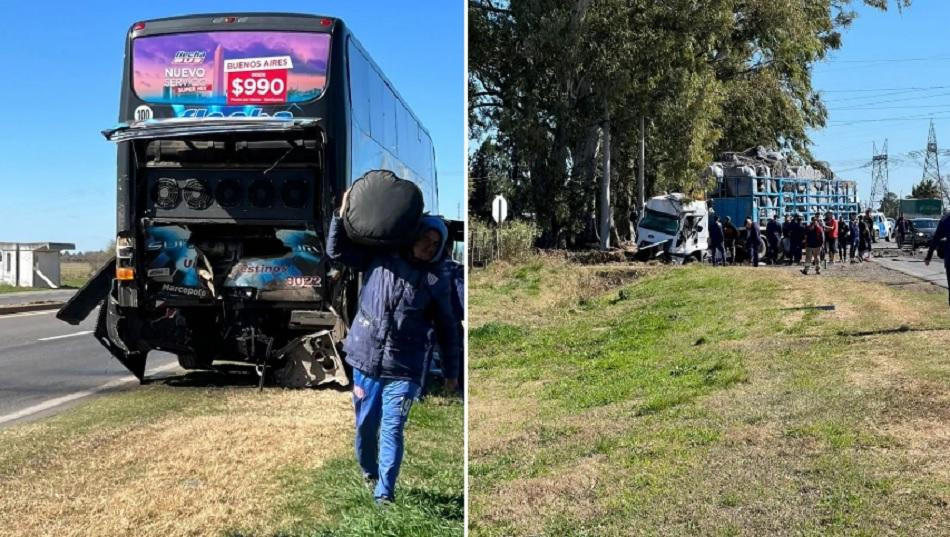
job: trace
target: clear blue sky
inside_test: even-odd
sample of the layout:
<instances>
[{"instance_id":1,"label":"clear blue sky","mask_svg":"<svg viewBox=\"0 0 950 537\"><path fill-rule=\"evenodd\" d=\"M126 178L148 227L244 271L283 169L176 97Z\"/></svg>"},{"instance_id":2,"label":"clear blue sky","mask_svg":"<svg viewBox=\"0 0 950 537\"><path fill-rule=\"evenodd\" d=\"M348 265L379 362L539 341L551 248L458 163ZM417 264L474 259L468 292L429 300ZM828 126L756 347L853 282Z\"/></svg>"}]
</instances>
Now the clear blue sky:
<instances>
[{"instance_id":1,"label":"clear blue sky","mask_svg":"<svg viewBox=\"0 0 950 537\"><path fill-rule=\"evenodd\" d=\"M876 141L879 149L887 138L891 160L889 190L907 197L922 175L922 165L906 154L912 151L923 151L926 147L930 116L934 119L939 148L950 148L950 51L945 46L948 41L946 21L950 19L950 3L943 0L914 0L912 7L899 14L894 7L886 13L863 7L859 9L859 17L843 37L843 47L814 70L814 87L823 91L830 114L827 128L812 134L814 155L820 160L828 160L839 174L858 181L862 202L866 200L871 188L871 169L868 165L872 155L872 142ZM941 175L950 174L950 156L941 159Z\"/></svg>"},{"instance_id":2,"label":"clear blue sky","mask_svg":"<svg viewBox=\"0 0 950 537\"><path fill-rule=\"evenodd\" d=\"M440 210L455 218L464 193L464 0L429 0L397 1L378 0L292 1L165 1L157 2L12 2L5 4L0 23L0 42L6 52L0 86L0 102L3 106L0 134L0 241L45 241L74 242L79 250L101 249L113 238L115 226L115 149L98 131L116 124L125 32L137 20L194 13L230 11L284 11L322 14L343 18L433 135L440 182Z\"/></svg>"}]
</instances>

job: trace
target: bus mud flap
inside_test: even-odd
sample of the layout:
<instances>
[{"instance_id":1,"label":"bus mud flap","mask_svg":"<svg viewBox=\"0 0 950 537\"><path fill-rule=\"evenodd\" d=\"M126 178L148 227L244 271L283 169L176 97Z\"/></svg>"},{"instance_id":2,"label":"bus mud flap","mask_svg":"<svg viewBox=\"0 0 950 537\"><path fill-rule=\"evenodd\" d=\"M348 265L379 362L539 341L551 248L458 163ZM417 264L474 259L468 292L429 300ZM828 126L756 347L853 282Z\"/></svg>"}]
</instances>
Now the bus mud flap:
<instances>
[{"instance_id":1,"label":"bus mud flap","mask_svg":"<svg viewBox=\"0 0 950 537\"><path fill-rule=\"evenodd\" d=\"M125 342L120 334L120 324L127 325L131 320L119 315L116 299L109 293L100 308L94 335L99 342L125 367L137 378L142 381L144 377L147 353L137 349L132 349ZM130 339L137 339L130 334Z\"/></svg>"},{"instance_id":2,"label":"bus mud flap","mask_svg":"<svg viewBox=\"0 0 950 537\"><path fill-rule=\"evenodd\" d=\"M336 343L331 330L324 330L297 338L275 353L277 358L284 360L283 366L274 370L274 379L279 386L290 388L300 388L315 387L335 382L341 386L349 386L349 380L342 360L336 349Z\"/></svg>"},{"instance_id":3,"label":"bus mud flap","mask_svg":"<svg viewBox=\"0 0 950 537\"><path fill-rule=\"evenodd\" d=\"M87 318L90 313L100 304L109 293L115 271L115 257L100 268L82 288L74 294L56 314L57 318L70 324L77 325Z\"/></svg>"}]
</instances>

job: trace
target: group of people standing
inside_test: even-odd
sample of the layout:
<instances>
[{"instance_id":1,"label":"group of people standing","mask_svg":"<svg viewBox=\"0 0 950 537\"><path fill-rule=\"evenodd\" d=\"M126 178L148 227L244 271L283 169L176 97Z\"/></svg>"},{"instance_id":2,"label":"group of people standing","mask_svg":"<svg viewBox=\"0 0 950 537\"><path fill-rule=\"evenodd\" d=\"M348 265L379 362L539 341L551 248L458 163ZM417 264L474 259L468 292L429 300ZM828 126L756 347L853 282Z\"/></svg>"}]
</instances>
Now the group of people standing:
<instances>
[{"instance_id":1,"label":"group of people standing","mask_svg":"<svg viewBox=\"0 0 950 537\"><path fill-rule=\"evenodd\" d=\"M863 215L851 214L849 219L837 219L830 211L822 218L815 214L806 225L802 215L786 215L782 224L774 216L768 219L763 237L758 223L749 218L744 221L745 235L741 233L728 216L721 223L717 215L710 215L710 246L714 265L736 264L737 245L744 244L747 259L754 266L758 266L763 242L765 246L764 258L770 264L801 264L804 256L803 273L807 275L812 265L820 275L820 262L825 259L830 263L850 259L851 264L869 260L873 241L873 221L869 210Z\"/></svg>"}]
</instances>

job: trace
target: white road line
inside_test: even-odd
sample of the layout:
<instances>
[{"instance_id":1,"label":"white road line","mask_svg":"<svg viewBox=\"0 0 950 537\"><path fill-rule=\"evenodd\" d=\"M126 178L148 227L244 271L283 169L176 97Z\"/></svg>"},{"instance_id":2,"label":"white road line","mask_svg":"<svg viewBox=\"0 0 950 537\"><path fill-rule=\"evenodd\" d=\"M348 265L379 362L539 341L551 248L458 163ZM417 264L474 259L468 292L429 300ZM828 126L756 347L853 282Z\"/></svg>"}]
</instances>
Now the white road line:
<instances>
[{"instance_id":1,"label":"white road line","mask_svg":"<svg viewBox=\"0 0 950 537\"><path fill-rule=\"evenodd\" d=\"M38 311L17 313L15 314L0 315L0 320L7 319L27 317L34 316L56 313L57 310L42 310Z\"/></svg>"},{"instance_id":2,"label":"white road line","mask_svg":"<svg viewBox=\"0 0 950 537\"><path fill-rule=\"evenodd\" d=\"M40 338L36 341L47 341L60 339L65 338L86 335L94 332L91 330L85 330L87 331L82 331L74 333L62 335Z\"/></svg>"},{"instance_id":3,"label":"white road line","mask_svg":"<svg viewBox=\"0 0 950 537\"><path fill-rule=\"evenodd\" d=\"M38 413L72 401L127 384L138 380L135 376L129 375L105 383L97 387L73 393L52 399L43 402L0 417L0 425ZM152 369L148 373L153 374L170 370L180 366L176 363L172 363Z\"/></svg>"}]
</instances>

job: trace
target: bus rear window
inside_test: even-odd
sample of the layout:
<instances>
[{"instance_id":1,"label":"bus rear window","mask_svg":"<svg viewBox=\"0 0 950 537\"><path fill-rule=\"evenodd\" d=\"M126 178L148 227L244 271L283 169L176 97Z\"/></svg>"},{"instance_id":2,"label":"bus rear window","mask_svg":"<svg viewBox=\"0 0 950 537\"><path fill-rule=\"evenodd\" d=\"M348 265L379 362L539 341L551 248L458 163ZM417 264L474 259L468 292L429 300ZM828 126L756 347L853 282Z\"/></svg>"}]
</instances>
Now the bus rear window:
<instances>
[{"instance_id":1,"label":"bus rear window","mask_svg":"<svg viewBox=\"0 0 950 537\"><path fill-rule=\"evenodd\" d=\"M132 64L134 92L143 101L158 104L270 105L308 101L320 96L326 84L330 34L320 33L265 31L223 31L157 35L137 38L133 42Z\"/></svg>"}]
</instances>

